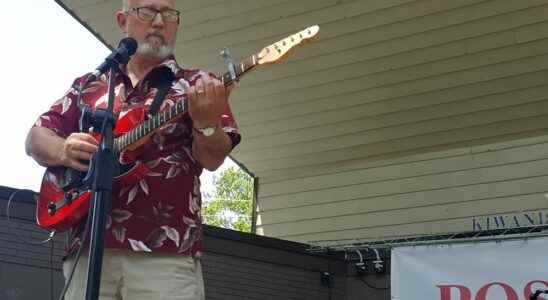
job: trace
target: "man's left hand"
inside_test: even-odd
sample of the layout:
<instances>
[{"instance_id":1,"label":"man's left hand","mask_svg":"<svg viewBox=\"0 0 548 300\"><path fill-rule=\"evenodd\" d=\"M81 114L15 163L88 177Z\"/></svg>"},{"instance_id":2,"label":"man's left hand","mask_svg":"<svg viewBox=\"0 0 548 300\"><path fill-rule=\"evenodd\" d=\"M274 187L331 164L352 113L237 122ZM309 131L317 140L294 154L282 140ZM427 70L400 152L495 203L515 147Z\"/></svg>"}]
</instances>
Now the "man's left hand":
<instances>
[{"instance_id":1,"label":"man's left hand","mask_svg":"<svg viewBox=\"0 0 548 300\"><path fill-rule=\"evenodd\" d=\"M195 128L204 128L210 126L219 125L222 115L226 109L230 89L227 89L221 81L208 75L204 75L197 80L195 85L190 87L188 91L188 95L189 113Z\"/></svg>"}]
</instances>

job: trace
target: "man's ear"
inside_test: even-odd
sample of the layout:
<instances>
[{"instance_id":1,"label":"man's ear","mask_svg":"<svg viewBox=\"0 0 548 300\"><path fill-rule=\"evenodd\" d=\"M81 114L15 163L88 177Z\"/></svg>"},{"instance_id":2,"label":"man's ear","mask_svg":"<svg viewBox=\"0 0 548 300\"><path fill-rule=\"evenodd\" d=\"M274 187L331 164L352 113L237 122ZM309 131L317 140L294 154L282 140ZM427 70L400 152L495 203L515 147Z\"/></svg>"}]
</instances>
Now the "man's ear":
<instances>
[{"instance_id":1,"label":"man's ear","mask_svg":"<svg viewBox=\"0 0 548 300\"><path fill-rule=\"evenodd\" d=\"M120 10L116 12L115 16L117 24L124 34L127 33L126 30L127 17L126 13Z\"/></svg>"}]
</instances>

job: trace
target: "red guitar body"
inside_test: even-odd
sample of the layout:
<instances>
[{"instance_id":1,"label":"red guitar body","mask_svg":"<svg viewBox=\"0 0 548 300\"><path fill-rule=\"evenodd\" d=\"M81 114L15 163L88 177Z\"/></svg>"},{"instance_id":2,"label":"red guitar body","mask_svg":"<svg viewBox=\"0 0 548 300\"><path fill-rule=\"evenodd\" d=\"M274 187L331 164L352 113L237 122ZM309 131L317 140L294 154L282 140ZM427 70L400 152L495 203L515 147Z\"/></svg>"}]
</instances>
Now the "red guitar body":
<instances>
[{"instance_id":1,"label":"red guitar body","mask_svg":"<svg viewBox=\"0 0 548 300\"><path fill-rule=\"evenodd\" d=\"M46 170L43 178L36 210L36 217L38 225L46 229L62 232L72 227L88 214L90 206L91 192L89 189L82 189L79 185L73 183L81 179L86 174L63 167L51 167ZM141 108L130 111L117 121L114 131L115 136L121 135L129 131L141 123L144 118L144 109ZM114 178L114 184L130 184L139 180L147 173L148 169L144 164L138 162L125 173L119 175ZM128 147L124 152L124 161L133 162L139 155L139 145L132 147ZM145 141L140 143L141 146ZM100 138L97 134L96 138Z\"/></svg>"}]
</instances>

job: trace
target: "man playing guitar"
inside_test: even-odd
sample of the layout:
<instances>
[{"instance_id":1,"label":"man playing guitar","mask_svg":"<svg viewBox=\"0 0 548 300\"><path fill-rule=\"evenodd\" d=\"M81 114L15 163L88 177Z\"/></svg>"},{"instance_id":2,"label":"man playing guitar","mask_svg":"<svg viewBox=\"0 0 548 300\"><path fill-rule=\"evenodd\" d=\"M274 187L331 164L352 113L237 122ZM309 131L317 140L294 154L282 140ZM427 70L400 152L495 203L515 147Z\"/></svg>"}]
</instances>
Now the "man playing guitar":
<instances>
[{"instance_id":1,"label":"man playing guitar","mask_svg":"<svg viewBox=\"0 0 548 300\"><path fill-rule=\"evenodd\" d=\"M227 101L231 89L211 74L203 71L179 67L173 55L181 16L173 0L123 0L122 9L115 14L116 22L125 36L135 38L139 47L127 65L119 66L122 72L116 79L114 111L118 118L117 126L137 126L147 119L148 110L159 89L154 83L163 72L171 72L172 81L157 112L168 112L185 101L189 111L155 129L135 150L121 150L120 159L143 165L139 176L132 176L131 180L122 180L114 185L105 233L105 247L100 295L101 299L204 299L204 291L200 260L202 248L201 200L199 176L203 169L216 170L241 139ZM107 82L104 75L89 83L81 92L81 102L77 102L80 84L88 79L89 74L76 79L69 91L46 112L40 116L27 137L26 150L40 165L53 169L60 167L87 172L89 159L98 149L98 140L88 132L79 132L79 122L83 107L106 108ZM74 263L74 255L77 249L86 245L87 241L82 235L85 225L85 217L70 228L64 270L66 278ZM75 276L65 299L84 299L87 261L84 256L76 268ZM125 116L130 121L122 121Z\"/></svg>"}]
</instances>

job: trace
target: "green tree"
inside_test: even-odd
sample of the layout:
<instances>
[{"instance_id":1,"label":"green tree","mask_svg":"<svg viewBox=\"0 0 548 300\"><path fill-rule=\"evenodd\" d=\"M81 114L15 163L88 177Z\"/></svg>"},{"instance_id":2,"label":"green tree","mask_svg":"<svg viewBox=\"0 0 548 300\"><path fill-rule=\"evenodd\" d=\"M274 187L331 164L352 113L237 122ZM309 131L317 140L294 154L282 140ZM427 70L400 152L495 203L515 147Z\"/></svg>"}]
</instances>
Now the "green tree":
<instances>
[{"instance_id":1,"label":"green tree","mask_svg":"<svg viewBox=\"0 0 548 300\"><path fill-rule=\"evenodd\" d=\"M212 199L205 199L202 214L205 223L211 225L246 232L251 232L251 227L253 188L253 179L241 169L231 167L222 172L218 178L215 177L213 181L216 188Z\"/></svg>"}]
</instances>

